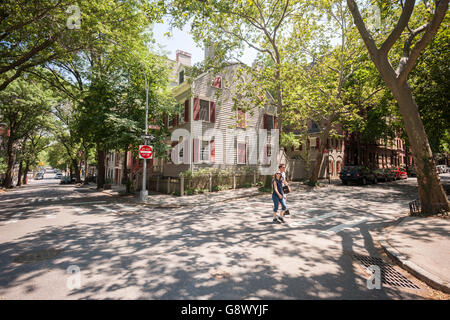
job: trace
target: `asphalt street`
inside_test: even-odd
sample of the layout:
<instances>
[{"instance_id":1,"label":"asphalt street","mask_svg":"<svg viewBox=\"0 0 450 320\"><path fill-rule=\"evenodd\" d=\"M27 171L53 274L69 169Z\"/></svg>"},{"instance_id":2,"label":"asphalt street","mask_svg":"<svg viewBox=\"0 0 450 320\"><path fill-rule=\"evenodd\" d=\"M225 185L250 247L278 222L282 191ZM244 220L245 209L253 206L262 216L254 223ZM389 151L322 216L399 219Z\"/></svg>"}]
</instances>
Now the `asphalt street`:
<instances>
[{"instance_id":1,"label":"asphalt street","mask_svg":"<svg viewBox=\"0 0 450 320\"><path fill-rule=\"evenodd\" d=\"M200 203L195 207L171 209L158 209L133 203L127 198L111 196L85 187L58 184L51 174L46 174L44 180L32 181L29 186L0 194L0 299L414 299L435 298L436 292L391 263L383 254L376 240L381 229L408 213L408 202L417 198L417 182L414 177L406 180L367 186L333 186L312 191L298 190L288 195L288 206L292 214L280 225L273 224L271 194L217 204ZM396 281L382 284L380 289L369 289L366 281L372 276L357 256L382 259L392 269L390 275ZM449 173L441 178L448 180Z\"/></svg>"}]
</instances>

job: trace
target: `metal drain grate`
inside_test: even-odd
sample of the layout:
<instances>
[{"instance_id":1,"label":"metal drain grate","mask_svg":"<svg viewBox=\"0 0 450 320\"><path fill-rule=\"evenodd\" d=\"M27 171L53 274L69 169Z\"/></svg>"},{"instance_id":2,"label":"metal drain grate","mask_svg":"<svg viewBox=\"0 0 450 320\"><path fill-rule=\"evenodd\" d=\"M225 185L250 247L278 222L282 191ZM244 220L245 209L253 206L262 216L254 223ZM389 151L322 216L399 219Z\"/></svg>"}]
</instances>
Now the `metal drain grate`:
<instances>
[{"instance_id":1,"label":"metal drain grate","mask_svg":"<svg viewBox=\"0 0 450 320\"><path fill-rule=\"evenodd\" d=\"M391 265L385 262L380 258L373 257L360 255L355 255L354 253L353 258L360 262L366 268L372 265L375 265L379 267L381 272L381 280L383 284L394 286L407 288L412 289L420 289L420 288L400 273L394 269Z\"/></svg>"}]
</instances>

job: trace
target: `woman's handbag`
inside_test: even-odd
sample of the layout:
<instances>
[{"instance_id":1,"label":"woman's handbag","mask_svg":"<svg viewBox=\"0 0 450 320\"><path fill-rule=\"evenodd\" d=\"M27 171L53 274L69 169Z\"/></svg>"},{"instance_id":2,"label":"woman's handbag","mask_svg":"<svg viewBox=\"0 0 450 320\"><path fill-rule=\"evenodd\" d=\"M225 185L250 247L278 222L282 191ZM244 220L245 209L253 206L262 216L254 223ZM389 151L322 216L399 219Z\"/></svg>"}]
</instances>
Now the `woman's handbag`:
<instances>
[{"instance_id":1,"label":"woman's handbag","mask_svg":"<svg viewBox=\"0 0 450 320\"><path fill-rule=\"evenodd\" d=\"M288 194L290 191L288 186L283 186L283 190L284 194Z\"/></svg>"}]
</instances>

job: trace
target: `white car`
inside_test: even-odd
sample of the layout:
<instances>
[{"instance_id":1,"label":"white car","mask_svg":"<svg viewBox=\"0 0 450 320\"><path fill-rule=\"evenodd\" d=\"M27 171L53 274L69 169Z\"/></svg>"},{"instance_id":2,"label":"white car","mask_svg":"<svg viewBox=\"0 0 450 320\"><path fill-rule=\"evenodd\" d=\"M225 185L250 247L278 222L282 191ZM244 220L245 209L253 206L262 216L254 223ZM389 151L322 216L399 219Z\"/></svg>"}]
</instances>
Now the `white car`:
<instances>
[{"instance_id":1,"label":"white car","mask_svg":"<svg viewBox=\"0 0 450 320\"><path fill-rule=\"evenodd\" d=\"M55 176L55 179L61 179L62 175L61 173L57 173Z\"/></svg>"}]
</instances>

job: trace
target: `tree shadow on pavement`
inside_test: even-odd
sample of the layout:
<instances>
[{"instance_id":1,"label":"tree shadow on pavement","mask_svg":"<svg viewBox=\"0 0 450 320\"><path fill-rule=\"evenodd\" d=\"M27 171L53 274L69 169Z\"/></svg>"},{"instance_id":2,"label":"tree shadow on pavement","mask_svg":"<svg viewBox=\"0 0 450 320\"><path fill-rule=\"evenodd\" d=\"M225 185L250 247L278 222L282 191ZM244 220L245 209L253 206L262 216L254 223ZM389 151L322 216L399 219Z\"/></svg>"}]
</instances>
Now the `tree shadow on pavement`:
<instances>
[{"instance_id":1,"label":"tree shadow on pavement","mask_svg":"<svg viewBox=\"0 0 450 320\"><path fill-rule=\"evenodd\" d=\"M30 294L48 289L45 282L40 280L48 269L59 270L60 278L57 282L61 287L52 289L60 292L60 298L79 299L289 299L370 299L421 298L413 294L399 292L390 288L379 290L367 290L365 276L356 271L351 258L346 252L354 250L352 237L346 233L331 239L325 235L317 236L317 230L304 227L290 229L283 225L264 225L253 216L241 216L239 220L235 216L211 209L162 210L142 209L142 213L137 215L111 215L107 220L48 227L27 234L13 241L0 243L0 294L7 296L12 287L25 292L21 298L27 299L26 287L32 283L34 287ZM18 264L13 261L20 253L45 248L63 249L62 254L51 260L27 264ZM80 289L68 290L64 273L71 264L80 267L83 281ZM240 207L230 202L227 212L235 210L237 215L242 214ZM373 251L372 239L368 239L364 246ZM317 244L308 240L317 238ZM337 250L340 242L342 251Z\"/></svg>"}]
</instances>

